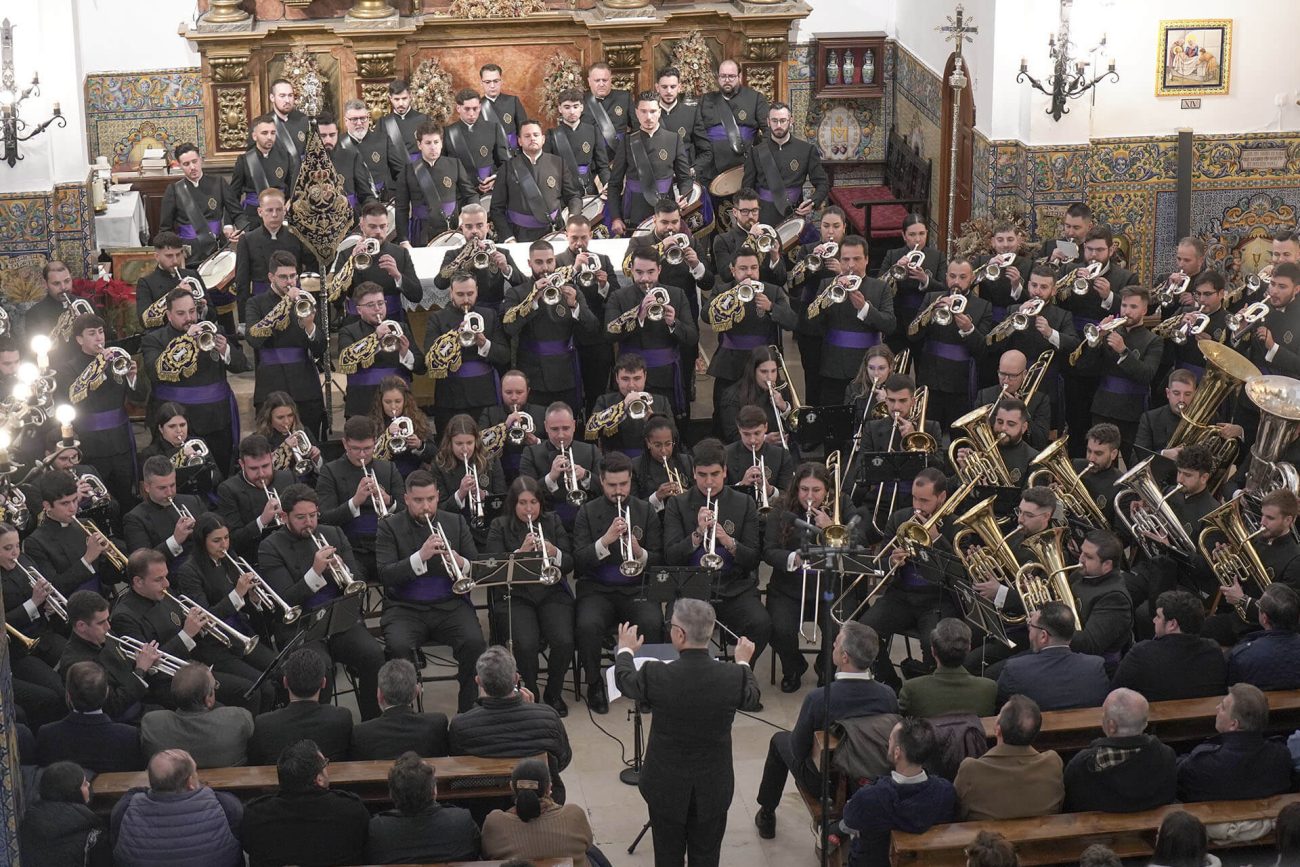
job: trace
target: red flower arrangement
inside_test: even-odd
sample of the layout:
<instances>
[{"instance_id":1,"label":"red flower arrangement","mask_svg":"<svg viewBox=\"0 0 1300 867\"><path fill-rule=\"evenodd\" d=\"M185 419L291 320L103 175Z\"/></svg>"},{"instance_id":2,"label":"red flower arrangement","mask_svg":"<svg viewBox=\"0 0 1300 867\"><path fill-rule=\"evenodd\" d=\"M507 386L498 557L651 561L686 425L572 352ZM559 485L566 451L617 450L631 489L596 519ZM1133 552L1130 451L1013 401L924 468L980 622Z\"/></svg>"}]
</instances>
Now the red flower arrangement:
<instances>
[{"instance_id":1,"label":"red flower arrangement","mask_svg":"<svg viewBox=\"0 0 1300 867\"><path fill-rule=\"evenodd\" d=\"M134 286L123 281L115 279L104 280L96 279L73 279L72 295L89 300L97 310L103 311L103 315L114 333L120 337L140 333L141 327L135 308L136 291Z\"/></svg>"}]
</instances>

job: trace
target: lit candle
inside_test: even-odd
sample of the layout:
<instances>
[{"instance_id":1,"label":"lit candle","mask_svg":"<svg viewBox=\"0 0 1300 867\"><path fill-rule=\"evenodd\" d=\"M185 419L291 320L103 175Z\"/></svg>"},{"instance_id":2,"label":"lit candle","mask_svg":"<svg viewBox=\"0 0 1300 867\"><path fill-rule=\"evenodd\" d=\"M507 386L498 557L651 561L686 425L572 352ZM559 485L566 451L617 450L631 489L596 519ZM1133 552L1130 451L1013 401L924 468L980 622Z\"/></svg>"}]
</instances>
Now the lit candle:
<instances>
[{"instance_id":1,"label":"lit candle","mask_svg":"<svg viewBox=\"0 0 1300 867\"><path fill-rule=\"evenodd\" d=\"M1027 58L1022 57L1020 65L1020 72L1027 73Z\"/></svg>"},{"instance_id":2,"label":"lit candle","mask_svg":"<svg viewBox=\"0 0 1300 867\"><path fill-rule=\"evenodd\" d=\"M1076 73L1081 76L1084 74L1085 67L1085 63L1081 61L1076 63Z\"/></svg>"},{"instance_id":3,"label":"lit candle","mask_svg":"<svg viewBox=\"0 0 1300 867\"><path fill-rule=\"evenodd\" d=\"M66 404L56 407L55 416L60 425L62 439L70 441L74 439L74 433L72 422L75 417L75 411L73 407Z\"/></svg>"},{"instance_id":4,"label":"lit candle","mask_svg":"<svg viewBox=\"0 0 1300 867\"><path fill-rule=\"evenodd\" d=\"M33 337L31 341L31 348L37 359L37 365L40 371L46 371L49 367L49 353L52 348L52 342L48 336L38 334Z\"/></svg>"},{"instance_id":5,"label":"lit candle","mask_svg":"<svg viewBox=\"0 0 1300 867\"><path fill-rule=\"evenodd\" d=\"M53 104L53 114L57 116L61 114L60 104L57 100Z\"/></svg>"},{"instance_id":6,"label":"lit candle","mask_svg":"<svg viewBox=\"0 0 1300 867\"><path fill-rule=\"evenodd\" d=\"M1112 57L1109 62L1109 72L1116 72L1116 60Z\"/></svg>"}]
</instances>

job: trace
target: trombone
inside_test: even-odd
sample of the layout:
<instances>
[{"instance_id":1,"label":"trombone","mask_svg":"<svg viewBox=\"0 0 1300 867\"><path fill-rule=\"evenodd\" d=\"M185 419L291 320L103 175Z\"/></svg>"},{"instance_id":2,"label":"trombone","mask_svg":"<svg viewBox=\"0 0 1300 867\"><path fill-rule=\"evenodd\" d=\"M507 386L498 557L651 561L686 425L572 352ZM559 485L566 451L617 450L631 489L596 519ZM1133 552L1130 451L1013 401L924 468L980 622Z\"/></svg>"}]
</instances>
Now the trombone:
<instances>
[{"instance_id":1,"label":"trombone","mask_svg":"<svg viewBox=\"0 0 1300 867\"><path fill-rule=\"evenodd\" d=\"M227 648L235 650L242 656L246 656L254 650L259 642L258 636L246 636L216 617L185 594L177 597L164 590L164 598L177 605L186 618L191 612L197 611L202 615L204 622L201 632Z\"/></svg>"},{"instance_id":2,"label":"trombone","mask_svg":"<svg viewBox=\"0 0 1300 867\"><path fill-rule=\"evenodd\" d=\"M668 484L674 487L676 495L685 491L680 471L673 467L668 457L664 456L662 461L666 474Z\"/></svg>"},{"instance_id":3,"label":"trombone","mask_svg":"<svg viewBox=\"0 0 1300 867\"><path fill-rule=\"evenodd\" d=\"M15 565L28 579L31 587L35 588L44 581L49 587L46 602L50 611L63 621L67 623L67 598L35 568L29 568L22 564L20 560L16 560Z\"/></svg>"},{"instance_id":4,"label":"trombone","mask_svg":"<svg viewBox=\"0 0 1300 867\"><path fill-rule=\"evenodd\" d=\"M547 544L540 522L535 523L530 516L528 520L529 534L534 536L536 543L540 550L542 559L542 566L539 577L540 583L546 586L552 586L558 583L562 576L560 568L553 563L547 550Z\"/></svg>"},{"instance_id":5,"label":"trombone","mask_svg":"<svg viewBox=\"0 0 1300 867\"><path fill-rule=\"evenodd\" d=\"M142 650L146 648L146 643L129 636L120 636L109 632L105 638L114 644L120 657L127 661L133 661L134 657ZM146 673L172 677L189 662L180 658L162 651L158 650L159 658Z\"/></svg>"},{"instance_id":6,"label":"trombone","mask_svg":"<svg viewBox=\"0 0 1300 867\"><path fill-rule=\"evenodd\" d=\"M273 613L278 609L282 611L282 623L289 624L294 622L301 616L301 608L297 606L290 606L243 557L232 557L228 551L223 555L238 574L250 574L253 579L248 593L253 606L266 613Z\"/></svg>"},{"instance_id":7,"label":"trombone","mask_svg":"<svg viewBox=\"0 0 1300 867\"><path fill-rule=\"evenodd\" d=\"M777 359L785 386L789 391L789 407L787 411L787 424L791 431L798 430L798 420L797 413L802 407L796 388L787 368L782 351L779 346L772 344L767 348ZM778 431L781 435L783 447L785 444L785 435L782 426L782 415L776 408L774 392L780 386L772 382L769 386L769 394L772 400L774 413L776 417Z\"/></svg>"},{"instance_id":8,"label":"trombone","mask_svg":"<svg viewBox=\"0 0 1300 867\"><path fill-rule=\"evenodd\" d=\"M625 498L620 496L615 500L616 516L622 519L625 525L624 533L620 541L623 552L623 560L619 565L620 574L625 577L634 577L640 575L644 569L644 564L634 557L632 523L630 505L626 505Z\"/></svg>"},{"instance_id":9,"label":"trombone","mask_svg":"<svg viewBox=\"0 0 1300 867\"><path fill-rule=\"evenodd\" d=\"M73 520L77 523L78 527L86 533L87 537L100 536L105 540L106 546L104 553L108 558L111 565L119 571L125 573L127 566L127 558L107 536L100 531L93 521L89 520L84 521L74 516Z\"/></svg>"},{"instance_id":10,"label":"trombone","mask_svg":"<svg viewBox=\"0 0 1300 867\"><path fill-rule=\"evenodd\" d=\"M364 582L354 578L349 568L336 551L331 555L328 565L329 577L342 592L347 597L364 591L366 586ZM328 547L332 547L323 535L314 532L309 534L311 539L316 546L318 550Z\"/></svg>"},{"instance_id":11,"label":"trombone","mask_svg":"<svg viewBox=\"0 0 1300 867\"><path fill-rule=\"evenodd\" d=\"M813 609L812 629L806 634L804 628L807 621L801 620L799 630L799 636L809 643L820 644L820 619L819 615L821 591L821 570L809 569L806 563L801 563L801 598L799 611L801 618L806 607L809 573L815 573L815 583L813 599L814 604ZM806 503L806 519L808 524L815 527L815 519L811 499Z\"/></svg>"}]
</instances>

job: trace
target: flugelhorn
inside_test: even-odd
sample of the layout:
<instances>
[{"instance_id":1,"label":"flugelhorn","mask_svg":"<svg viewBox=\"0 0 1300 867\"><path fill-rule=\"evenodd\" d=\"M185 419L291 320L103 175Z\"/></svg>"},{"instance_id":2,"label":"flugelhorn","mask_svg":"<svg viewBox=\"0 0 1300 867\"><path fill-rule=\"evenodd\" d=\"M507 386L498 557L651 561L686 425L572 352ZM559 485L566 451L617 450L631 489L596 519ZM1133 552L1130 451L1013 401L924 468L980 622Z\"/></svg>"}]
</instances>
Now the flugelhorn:
<instances>
[{"instance_id":1,"label":"flugelhorn","mask_svg":"<svg viewBox=\"0 0 1300 867\"><path fill-rule=\"evenodd\" d=\"M738 300L743 303L748 303L753 301L758 294L762 294L764 290L762 282L755 280L742 280L735 287Z\"/></svg>"},{"instance_id":2,"label":"flugelhorn","mask_svg":"<svg viewBox=\"0 0 1300 867\"><path fill-rule=\"evenodd\" d=\"M529 413L520 411L517 406L511 411L518 414L516 421L507 427L507 440L514 445L521 445L526 441L528 434L534 434L536 430L535 421Z\"/></svg>"},{"instance_id":3,"label":"flugelhorn","mask_svg":"<svg viewBox=\"0 0 1300 867\"><path fill-rule=\"evenodd\" d=\"M918 315L909 326L908 331L909 335L915 335L932 321L941 326L950 325L956 314L964 313L967 306L967 300L965 295L958 293L938 296L925 308Z\"/></svg>"},{"instance_id":4,"label":"flugelhorn","mask_svg":"<svg viewBox=\"0 0 1300 867\"><path fill-rule=\"evenodd\" d=\"M293 304L293 310L296 317L300 319L306 318L312 316L316 313L316 303L314 298L309 294L304 291L300 291L294 299Z\"/></svg>"},{"instance_id":5,"label":"flugelhorn","mask_svg":"<svg viewBox=\"0 0 1300 867\"><path fill-rule=\"evenodd\" d=\"M663 258L666 264L673 265L679 265L684 261L686 248L690 245L690 239L685 233L675 233L665 238L656 245L657 251Z\"/></svg>"},{"instance_id":6,"label":"flugelhorn","mask_svg":"<svg viewBox=\"0 0 1300 867\"><path fill-rule=\"evenodd\" d=\"M187 617L196 610L202 617L204 624L200 632L215 640L222 645L237 652L242 656L247 656L259 643L259 636L245 636L233 627L218 618L188 596L182 594L179 598L164 590L163 597L179 607L183 617Z\"/></svg>"},{"instance_id":7,"label":"flugelhorn","mask_svg":"<svg viewBox=\"0 0 1300 867\"><path fill-rule=\"evenodd\" d=\"M781 242L779 234L772 226L758 222L750 230L748 239L759 253L767 254L779 247Z\"/></svg>"},{"instance_id":8,"label":"flugelhorn","mask_svg":"<svg viewBox=\"0 0 1300 867\"><path fill-rule=\"evenodd\" d=\"M1015 260L1015 251L992 256L982 270L979 279L981 281L995 281L999 279L1004 269L1008 268Z\"/></svg>"},{"instance_id":9,"label":"flugelhorn","mask_svg":"<svg viewBox=\"0 0 1300 867\"><path fill-rule=\"evenodd\" d=\"M413 422L408 416L398 416L391 421L387 430L389 451L394 454L398 454L406 452L408 448L407 439L415 434Z\"/></svg>"},{"instance_id":10,"label":"flugelhorn","mask_svg":"<svg viewBox=\"0 0 1300 867\"><path fill-rule=\"evenodd\" d=\"M204 320L197 323L195 332L193 336L197 347L201 351L206 352L215 350L215 341L217 333L217 326L208 320Z\"/></svg>"},{"instance_id":11,"label":"flugelhorn","mask_svg":"<svg viewBox=\"0 0 1300 867\"><path fill-rule=\"evenodd\" d=\"M827 241L814 247L805 260L807 269L811 271L819 271L827 261L836 257L839 251L839 245L834 241Z\"/></svg>"},{"instance_id":12,"label":"flugelhorn","mask_svg":"<svg viewBox=\"0 0 1300 867\"><path fill-rule=\"evenodd\" d=\"M227 552L224 556L225 560L234 568L237 574L248 574L252 576L252 582L249 589L249 598L255 608L267 613L281 612L281 621L286 624L295 622L301 616L301 607L289 605L243 557L233 557Z\"/></svg>"},{"instance_id":13,"label":"flugelhorn","mask_svg":"<svg viewBox=\"0 0 1300 867\"><path fill-rule=\"evenodd\" d=\"M112 375L118 378L124 378L130 373L131 355L120 347L106 347L103 353L106 363Z\"/></svg>"},{"instance_id":14,"label":"flugelhorn","mask_svg":"<svg viewBox=\"0 0 1300 867\"><path fill-rule=\"evenodd\" d=\"M471 243L475 244L470 259L473 269L478 270L487 270L492 263L492 257L496 254L497 250L496 244L490 240L485 239Z\"/></svg>"},{"instance_id":15,"label":"flugelhorn","mask_svg":"<svg viewBox=\"0 0 1300 867\"><path fill-rule=\"evenodd\" d=\"M193 437L183 442L176 453L172 458L172 463L177 469L201 466L207 461L210 455L210 451L204 441Z\"/></svg>"},{"instance_id":16,"label":"flugelhorn","mask_svg":"<svg viewBox=\"0 0 1300 867\"><path fill-rule=\"evenodd\" d=\"M909 269L919 269L923 267L925 260L925 254L921 249L919 244L907 253L902 262L895 262L890 269L889 276L895 281L907 278Z\"/></svg>"},{"instance_id":17,"label":"flugelhorn","mask_svg":"<svg viewBox=\"0 0 1300 867\"><path fill-rule=\"evenodd\" d=\"M646 318L651 321L662 321L666 313L666 308L670 302L670 296L667 290L660 286L655 286L647 294L649 301L646 306Z\"/></svg>"}]
</instances>

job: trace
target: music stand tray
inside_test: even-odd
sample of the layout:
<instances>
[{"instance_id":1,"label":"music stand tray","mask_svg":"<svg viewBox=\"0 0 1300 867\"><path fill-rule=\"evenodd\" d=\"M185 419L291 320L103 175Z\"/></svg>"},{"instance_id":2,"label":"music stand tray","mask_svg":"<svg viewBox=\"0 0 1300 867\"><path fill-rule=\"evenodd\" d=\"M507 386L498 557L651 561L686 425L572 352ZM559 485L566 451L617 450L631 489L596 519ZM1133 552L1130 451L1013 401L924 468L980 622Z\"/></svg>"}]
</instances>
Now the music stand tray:
<instances>
[{"instance_id":1,"label":"music stand tray","mask_svg":"<svg viewBox=\"0 0 1300 867\"><path fill-rule=\"evenodd\" d=\"M918 473L929 465L927 452L892 452L862 452L859 459L858 480L859 484L868 484L897 482L914 478Z\"/></svg>"},{"instance_id":2,"label":"music stand tray","mask_svg":"<svg viewBox=\"0 0 1300 867\"><path fill-rule=\"evenodd\" d=\"M796 411L797 424L796 439L803 448L812 448L825 444L828 448L838 442L848 442L852 435L855 418L854 406L840 404L818 407L802 407Z\"/></svg>"},{"instance_id":3,"label":"music stand tray","mask_svg":"<svg viewBox=\"0 0 1300 867\"><path fill-rule=\"evenodd\" d=\"M716 573L696 566L660 566L646 569L642 575L642 586L644 598L657 603L671 603L679 598L691 598L709 601L713 595L713 586Z\"/></svg>"}]
</instances>

